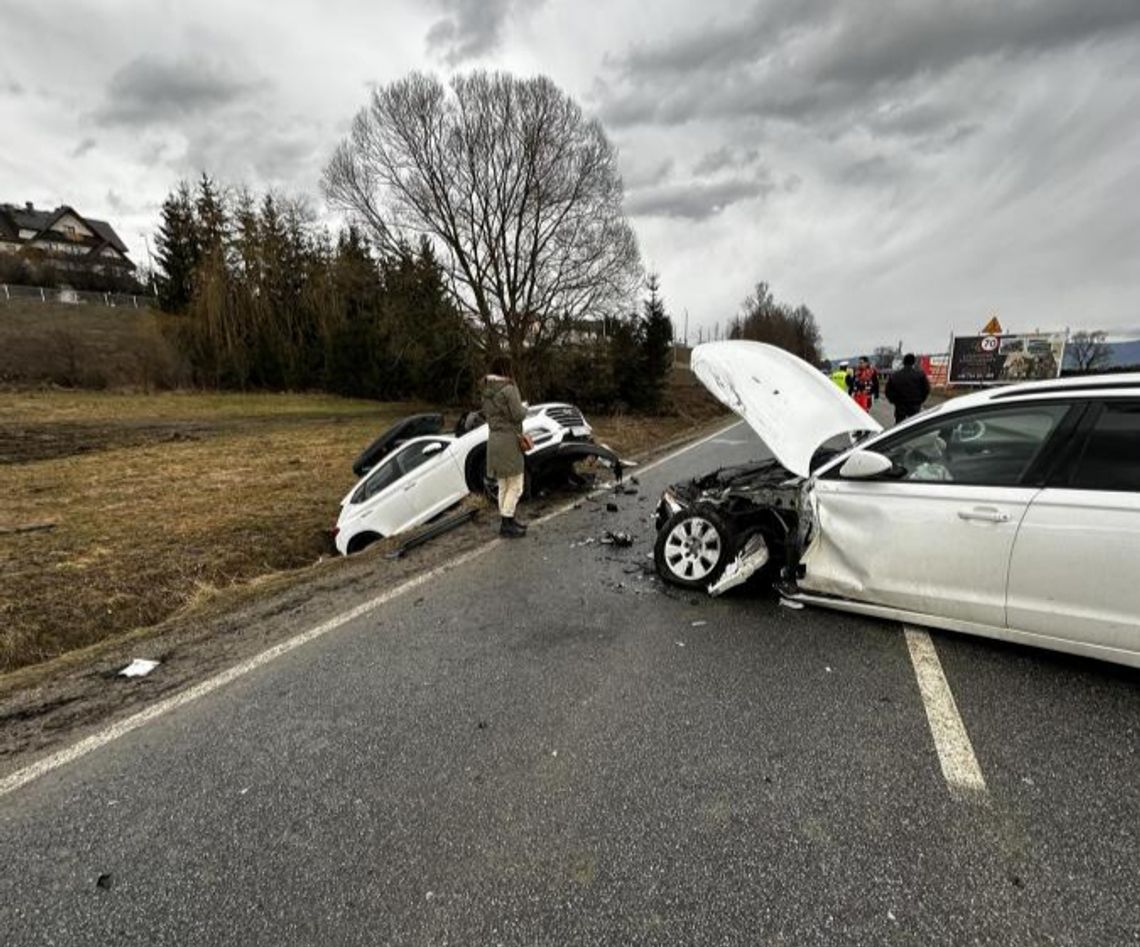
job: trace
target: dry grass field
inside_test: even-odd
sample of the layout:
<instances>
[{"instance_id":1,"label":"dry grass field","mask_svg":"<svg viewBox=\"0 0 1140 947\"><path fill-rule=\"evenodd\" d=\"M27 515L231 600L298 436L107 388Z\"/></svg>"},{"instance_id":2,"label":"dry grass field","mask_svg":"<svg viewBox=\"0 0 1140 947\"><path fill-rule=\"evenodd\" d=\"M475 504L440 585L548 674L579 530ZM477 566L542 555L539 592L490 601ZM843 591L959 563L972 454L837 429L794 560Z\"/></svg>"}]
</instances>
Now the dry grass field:
<instances>
[{"instance_id":1,"label":"dry grass field","mask_svg":"<svg viewBox=\"0 0 1140 947\"><path fill-rule=\"evenodd\" d=\"M0 673L33 664L196 607L222 589L279 571L307 565L332 552L329 536L341 498L353 482L350 463L363 446L394 419L425 407L410 403L384 404L318 395L235 394L168 392L155 394L46 390L0 392ZM676 413L665 418L592 417L600 437L626 455L644 453L718 418L720 409L680 371L673 387ZM11 531L37 525L51 528L27 532Z\"/></svg>"},{"instance_id":2,"label":"dry grass field","mask_svg":"<svg viewBox=\"0 0 1140 947\"><path fill-rule=\"evenodd\" d=\"M173 388L185 383L189 372L169 335L179 318L144 308L118 307L25 300L4 301L0 295L0 381L23 384L44 382L90 388L109 388L129 386L145 389Z\"/></svg>"}]
</instances>

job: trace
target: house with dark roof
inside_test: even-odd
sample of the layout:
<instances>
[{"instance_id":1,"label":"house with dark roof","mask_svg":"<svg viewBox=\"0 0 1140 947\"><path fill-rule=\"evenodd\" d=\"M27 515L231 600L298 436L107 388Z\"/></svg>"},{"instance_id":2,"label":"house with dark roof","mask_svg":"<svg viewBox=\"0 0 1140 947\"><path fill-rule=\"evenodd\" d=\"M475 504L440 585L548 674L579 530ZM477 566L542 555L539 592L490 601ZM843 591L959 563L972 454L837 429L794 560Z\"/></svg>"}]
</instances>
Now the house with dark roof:
<instances>
[{"instance_id":1,"label":"house with dark roof","mask_svg":"<svg viewBox=\"0 0 1140 947\"><path fill-rule=\"evenodd\" d=\"M61 206L49 211L36 209L30 202L21 206L5 203L0 204L0 254L19 257L35 265L48 265L65 277L67 273L80 274L95 274L108 277L128 277L136 268L129 258L126 246L108 222L82 216L70 206Z\"/></svg>"}]
</instances>

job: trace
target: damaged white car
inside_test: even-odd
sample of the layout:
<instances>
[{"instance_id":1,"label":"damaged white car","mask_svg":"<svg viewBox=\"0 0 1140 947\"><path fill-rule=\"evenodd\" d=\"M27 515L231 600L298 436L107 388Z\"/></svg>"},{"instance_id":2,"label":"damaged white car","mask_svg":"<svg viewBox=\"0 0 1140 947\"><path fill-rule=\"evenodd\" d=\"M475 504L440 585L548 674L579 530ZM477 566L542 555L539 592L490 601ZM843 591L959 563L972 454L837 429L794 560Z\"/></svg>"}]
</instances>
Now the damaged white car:
<instances>
[{"instance_id":1,"label":"damaged white car","mask_svg":"<svg viewBox=\"0 0 1140 947\"><path fill-rule=\"evenodd\" d=\"M485 476L488 427L479 414L471 413L460 420L453 433L444 433L442 414L422 414L406 418L377 437L355 460L352 471L361 479L341 501L341 511L333 534L336 547L341 554L355 553L378 540L416 528L454 506L472 491L495 495L496 484ZM624 464L609 447L595 442L592 429L576 406L568 404L550 403L529 407L522 427L535 444L526 454L525 497L539 484L573 485L585 466L604 466L620 480Z\"/></svg>"},{"instance_id":2,"label":"damaged white car","mask_svg":"<svg viewBox=\"0 0 1140 947\"><path fill-rule=\"evenodd\" d=\"M692 369L707 388L754 429L775 458L714 473L667 489L658 509L655 560L660 575L668 582L717 594L765 572L785 595L803 603L1028 644L1140 666L1140 395L1140 373L1085 377L989 389L945 403L887 431L820 373L785 351L759 343L733 341L702 345L693 351Z\"/></svg>"}]
</instances>

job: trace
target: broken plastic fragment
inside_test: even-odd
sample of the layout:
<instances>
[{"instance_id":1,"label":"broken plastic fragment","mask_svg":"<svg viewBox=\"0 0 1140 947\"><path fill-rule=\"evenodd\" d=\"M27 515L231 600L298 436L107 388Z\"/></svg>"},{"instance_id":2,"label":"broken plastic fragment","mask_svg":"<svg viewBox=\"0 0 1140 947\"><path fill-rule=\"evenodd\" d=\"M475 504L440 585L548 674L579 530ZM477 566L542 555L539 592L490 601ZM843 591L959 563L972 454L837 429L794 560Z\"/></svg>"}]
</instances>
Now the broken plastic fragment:
<instances>
[{"instance_id":1,"label":"broken plastic fragment","mask_svg":"<svg viewBox=\"0 0 1140 947\"><path fill-rule=\"evenodd\" d=\"M601 540L601 544L612 545L618 548L625 548L633 545L633 540L629 533L623 532L612 532L607 530L604 534Z\"/></svg>"},{"instance_id":2,"label":"broken plastic fragment","mask_svg":"<svg viewBox=\"0 0 1140 947\"><path fill-rule=\"evenodd\" d=\"M147 675L157 667L160 662L156 660L144 659L135 658L124 668L119 673L120 676L129 677L139 677Z\"/></svg>"},{"instance_id":3,"label":"broken plastic fragment","mask_svg":"<svg viewBox=\"0 0 1140 947\"><path fill-rule=\"evenodd\" d=\"M780 605L791 609L800 610L804 608L804 604L785 598L780 598Z\"/></svg>"},{"instance_id":4,"label":"broken plastic fragment","mask_svg":"<svg viewBox=\"0 0 1140 947\"><path fill-rule=\"evenodd\" d=\"M691 627L702 627L707 625L707 621L701 620L691 622Z\"/></svg>"}]
</instances>

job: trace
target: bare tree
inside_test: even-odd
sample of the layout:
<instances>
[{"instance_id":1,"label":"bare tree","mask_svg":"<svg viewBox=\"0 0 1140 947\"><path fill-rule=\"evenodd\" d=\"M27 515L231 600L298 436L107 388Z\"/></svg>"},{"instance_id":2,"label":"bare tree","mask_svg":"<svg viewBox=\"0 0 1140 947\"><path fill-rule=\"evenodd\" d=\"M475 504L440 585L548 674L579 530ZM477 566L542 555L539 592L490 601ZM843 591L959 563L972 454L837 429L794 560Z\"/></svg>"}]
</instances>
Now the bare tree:
<instances>
[{"instance_id":1,"label":"bare tree","mask_svg":"<svg viewBox=\"0 0 1140 947\"><path fill-rule=\"evenodd\" d=\"M898 353L896 347L887 345L881 345L874 348L871 358L871 362L874 367L881 370L890 370Z\"/></svg>"},{"instance_id":2,"label":"bare tree","mask_svg":"<svg viewBox=\"0 0 1140 947\"><path fill-rule=\"evenodd\" d=\"M370 104L355 117L350 136L341 144L324 173L324 188L329 200L359 218L379 246L392 251L425 234L443 251L458 304L481 324L480 343L488 349L505 349L520 368L526 351L539 355L584 315L603 315L628 307L640 277L639 247L622 210L623 189L615 151L597 120L586 120L579 106L547 78L519 79L508 74L479 72L453 77L447 90L437 78L417 73L373 91Z\"/></svg>"},{"instance_id":3,"label":"bare tree","mask_svg":"<svg viewBox=\"0 0 1140 947\"><path fill-rule=\"evenodd\" d=\"M1079 373L1088 373L1106 367L1111 359L1111 348L1106 342L1106 333L1102 331L1088 331L1082 330L1073 334L1068 341L1068 349L1071 353L1076 364L1076 368Z\"/></svg>"}]
</instances>

